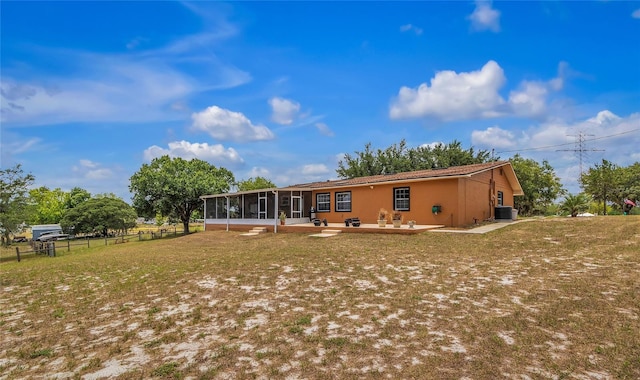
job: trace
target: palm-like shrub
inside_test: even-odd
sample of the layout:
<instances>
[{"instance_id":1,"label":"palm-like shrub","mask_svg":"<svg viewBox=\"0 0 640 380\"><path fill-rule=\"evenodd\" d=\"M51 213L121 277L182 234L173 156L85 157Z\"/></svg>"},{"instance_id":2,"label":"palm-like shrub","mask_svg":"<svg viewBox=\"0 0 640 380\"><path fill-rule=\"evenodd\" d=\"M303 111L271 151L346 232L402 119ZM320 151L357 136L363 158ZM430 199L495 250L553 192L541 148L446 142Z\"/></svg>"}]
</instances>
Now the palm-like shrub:
<instances>
[{"instance_id":1,"label":"palm-like shrub","mask_svg":"<svg viewBox=\"0 0 640 380\"><path fill-rule=\"evenodd\" d=\"M579 213L587 211L589 208L591 200L588 196L582 193L576 195L570 194L566 195L564 200L561 205L561 210L565 211L571 215L571 217L576 217Z\"/></svg>"}]
</instances>

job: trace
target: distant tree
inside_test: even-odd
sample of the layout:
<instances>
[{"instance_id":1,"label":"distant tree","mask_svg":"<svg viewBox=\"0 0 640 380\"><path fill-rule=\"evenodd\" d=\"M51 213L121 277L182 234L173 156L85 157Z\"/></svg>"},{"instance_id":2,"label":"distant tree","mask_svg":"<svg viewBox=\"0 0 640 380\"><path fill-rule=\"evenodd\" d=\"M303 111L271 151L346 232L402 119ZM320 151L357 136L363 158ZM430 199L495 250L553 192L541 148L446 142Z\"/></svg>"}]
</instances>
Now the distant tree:
<instances>
[{"instance_id":1,"label":"distant tree","mask_svg":"<svg viewBox=\"0 0 640 380\"><path fill-rule=\"evenodd\" d=\"M92 198L81 203L75 207L67 211L60 222L61 226L64 231L76 233L88 233L99 232L104 235L108 234L109 230L126 232L127 230L136 226L137 215L133 207L128 204L121 199L110 195L103 195Z\"/></svg>"},{"instance_id":2,"label":"distant tree","mask_svg":"<svg viewBox=\"0 0 640 380\"><path fill-rule=\"evenodd\" d=\"M71 209L77 206L87 200L91 199L91 194L86 190L79 187L73 187L69 192L66 201L65 205L65 209Z\"/></svg>"},{"instance_id":3,"label":"distant tree","mask_svg":"<svg viewBox=\"0 0 640 380\"><path fill-rule=\"evenodd\" d=\"M510 159L510 161L524 192L524 196L516 197L514 203L515 208L519 210L519 213L526 216L536 214L544 214L546 209L560 196L565 192L559 178L556 174L552 166L545 160L540 165L537 161L530 159L524 159L520 155L516 155Z\"/></svg>"},{"instance_id":4,"label":"distant tree","mask_svg":"<svg viewBox=\"0 0 640 380\"><path fill-rule=\"evenodd\" d=\"M30 220L30 224L54 224L59 223L66 209L66 205L68 202L69 194L58 188L51 190L45 186L41 186L41 187L29 190L30 201L33 206L34 211Z\"/></svg>"},{"instance_id":5,"label":"distant tree","mask_svg":"<svg viewBox=\"0 0 640 380\"><path fill-rule=\"evenodd\" d=\"M11 235L22 231L23 223L27 221L32 210L29 203L28 189L35 179L33 175L24 173L19 164L14 167L0 171L0 230L3 246L9 245Z\"/></svg>"},{"instance_id":6,"label":"distant tree","mask_svg":"<svg viewBox=\"0 0 640 380\"><path fill-rule=\"evenodd\" d=\"M640 194L640 163L637 162L627 167L622 167L603 159L602 162L591 167L582 175L580 180L582 189L589 194L599 203L604 215L608 214L606 206L611 205L617 211L621 211L624 205L624 199L639 200Z\"/></svg>"},{"instance_id":7,"label":"distant tree","mask_svg":"<svg viewBox=\"0 0 640 380\"><path fill-rule=\"evenodd\" d=\"M274 188L277 186L269 180L263 177L257 176L257 177L239 181L237 185L238 191L246 191L263 189Z\"/></svg>"},{"instance_id":8,"label":"distant tree","mask_svg":"<svg viewBox=\"0 0 640 380\"><path fill-rule=\"evenodd\" d=\"M576 195L571 194L567 194L564 200L561 205L561 209L571 215L571 217L576 217L577 215L586 211L589 209L590 201L589 197L585 193L581 193Z\"/></svg>"},{"instance_id":9,"label":"distant tree","mask_svg":"<svg viewBox=\"0 0 640 380\"><path fill-rule=\"evenodd\" d=\"M615 202L615 197L614 193L619 191L622 180L620 177L621 173L618 166L607 160L603 159L601 163L589 168L587 172L581 175L580 181L582 189L593 197L601 206L603 211L603 215L607 215L607 208L606 206L608 202Z\"/></svg>"},{"instance_id":10,"label":"distant tree","mask_svg":"<svg viewBox=\"0 0 640 380\"><path fill-rule=\"evenodd\" d=\"M366 143L364 151L357 151L352 155L347 153L338 163L337 175L342 178L351 178L383 174L405 172L426 169L432 169L488 162L492 160L490 152L485 150L475 151L473 147L463 150L461 143L457 141L447 144L438 144L434 146L423 146L415 148L408 148L404 139L397 143L385 149L372 150L371 143Z\"/></svg>"},{"instance_id":11,"label":"distant tree","mask_svg":"<svg viewBox=\"0 0 640 380\"><path fill-rule=\"evenodd\" d=\"M233 174L225 168L218 168L202 160L194 159L188 161L181 158L171 158L167 156L154 159L150 164L145 164L131 177L129 189L134 194L133 204L139 215L150 218L159 213L165 216L174 217L183 223L185 233L189 233L189 222L193 211L204 207L200 195L213 194L228 192L231 185L235 182Z\"/></svg>"}]
</instances>

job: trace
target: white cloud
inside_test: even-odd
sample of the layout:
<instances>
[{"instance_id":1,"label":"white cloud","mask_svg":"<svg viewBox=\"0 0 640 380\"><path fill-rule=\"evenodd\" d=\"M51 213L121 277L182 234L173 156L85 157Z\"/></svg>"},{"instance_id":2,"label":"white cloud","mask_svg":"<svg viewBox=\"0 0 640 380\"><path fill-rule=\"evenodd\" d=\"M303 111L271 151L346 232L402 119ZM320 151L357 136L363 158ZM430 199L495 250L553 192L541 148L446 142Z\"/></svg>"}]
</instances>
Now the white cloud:
<instances>
[{"instance_id":1,"label":"white cloud","mask_svg":"<svg viewBox=\"0 0 640 380\"><path fill-rule=\"evenodd\" d=\"M248 173L248 177L251 178L261 177L266 178L268 179L271 173L270 172L267 168L259 167L252 167L250 171Z\"/></svg>"},{"instance_id":2,"label":"white cloud","mask_svg":"<svg viewBox=\"0 0 640 380\"><path fill-rule=\"evenodd\" d=\"M255 125L242 113L232 111L215 106L211 106L200 112L192 114L192 125L193 129L206 132L211 136L216 139L224 141L232 141L241 142L265 140L269 140L274 138L273 134L266 126L260 125Z\"/></svg>"},{"instance_id":3,"label":"white cloud","mask_svg":"<svg viewBox=\"0 0 640 380\"><path fill-rule=\"evenodd\" d=\"M87 168L91 169L96 168L100 165L96 163L86 159L80 159L79 162L81 167Z\"/></svg>"},{"instance_id":4,"label":"white cloud","mask_svg":"<svg viewBox=\"0 0 640 380\"><path fill-rule=\"evenodd\" d=\"M479 131L477 130L473 131L471 136L473 145L478 146L489 147L499 149L509 149L515 147L516 145L515 137L513 133L507 130L501 129L500 127L494 126L495 127L490 127L483 131Z\"/></svg>"},{"instance_id":5,"label":"white cloud","mask_svg":"<svg viewBox=\"0 0 640 380\"><path fill-rule=\"evenodd\" d=\"M640 9L638 9L631 13L632 18L639 19L640 19Z\"/></svg>"},{"instance_id":6,"label":"white cloud","mask_svg":"<svg viewBox=\"0 0 640 380\"><path fill-rule=\"evenodd\" d=\"M423 83L416 88L402 87L397 97L391 102L389 115L393 119L435 117L446 121L511 116L544 119L550 117L548 104L551 94L563 89L567 77L580 74L571 70L566 62L559 62L557 77L546 81L538 80L521 81L516 89L510 91L508 99L502 98L499 91L507 80L502 69L495 61L488 61L480 70L458 73L450 70L437 72L429 84Z\"/></svg>"},{"instance_id":7,"label":"white cloud","mask_svg":"<svg viewBox=\"0 0 640 380\"><path fill-rule=\"evenodd\" d=\"M113 170L109 168L105 168L100 164L87 159L80 159L79 164L72 167L72 171L82 177L82 179L93 180L102 180L115 178L115 174Z\"/></svg>"},{"instance_id":8,"label":"white cloud","mask_svg":"<svg viewBox=\"0 0 640 380\"><path fill-rule=\"evenodd\" d=\"M271 119L275 122L284 125L288 125L292 124L297 115L300 110L300 104L294 101L278 97L274 97L269 100L269 103L272 109L272 115Z\"/></svg>"},{"instance_id":9,"label":"white cloud","mask_svg":"<svg viewBox=\"0 0 640 380\"><path fill-rule=\"evenodd\" d=\"M494 61L489 61L478 71L458 73L451 71L440 71L432 78L430 84L424 83L415 89L404 86L401 88L397 97L390 107L390 118L395 119L434 116L446 120L450 120L483 117L494 117L500 114L498 108L505 102L498 92L506 80L502 68Z\"/></svg>"},{"instance_id":10,"label":"white cloud","mask_svg":"<svg viewBox=\"0 0 640 380\"><path fill-rule=\"evenodd\" d=\"M544 114L546 110L546 102L548 91L546 85L540 82L530 81L523 81L520 85L518 90L512 91L510 93L508 102L514 114L521 116L540 116Z\"/></svg>"},{"instance_id":11,"label":"white cloud","mask_svg":"<svg viewBox=\"0 0 640 380\"><path fill-rule=\"evenodd\" d=\"M326 136L332 137L335 135L333 131L324 123L316 123L315 126L321 134L325 135Z\"/></svg>"},{"instance_id":12,"label":"white cloud","mask_svg":"<svg viewBox=\"0 0 640 380\"><path fill-rule=\"evenodd\" d=\"M423 33L423 29L411 24L405 24L400 27L400 31L403 32L413 31L416 35L420 35Z\"/></svg>"},{"instance_id":13,"label":"white cloud","mask_svg":"<svg viewBox=\"0 0 640 380\"><path fill-rule=\"evenodd\" d=\"M178 141L170 142L167 149L154 145L148 148L144 152L144 160L151 161L156 158L166 155L173 157L178 157L189 160L195 158L210 162L222 166L228 165L233 166L238 166L245 163L236 150L230 147L226 148L220 144L210 145L206 143L192 143L184 141Z\"/></svg>"},{"instance_id":14,"label":"white cloud","mask_svg":"<svg viewBox=\"0 0 640 380\"><path fill-rule=\"evenodd\" d=\"M329 170L327 166L323 164L307 164L309 165L304 165L302 169L302 174L306 176L314 176L321 175L329 173Z\"/></svg>"},{"instance_id":15,"label":"white cloud","mask_svg":"<svg viewBox=\"0 0 640 380\"><path fill-rule=\"evenodd\" d=\"M472 31L482 31L489 30L495 32L500 32L500 12L492 8L492 1L477 0L475 3L476 7L472 13L468 18L471 22Z\"/></svg>"}]
</instances>

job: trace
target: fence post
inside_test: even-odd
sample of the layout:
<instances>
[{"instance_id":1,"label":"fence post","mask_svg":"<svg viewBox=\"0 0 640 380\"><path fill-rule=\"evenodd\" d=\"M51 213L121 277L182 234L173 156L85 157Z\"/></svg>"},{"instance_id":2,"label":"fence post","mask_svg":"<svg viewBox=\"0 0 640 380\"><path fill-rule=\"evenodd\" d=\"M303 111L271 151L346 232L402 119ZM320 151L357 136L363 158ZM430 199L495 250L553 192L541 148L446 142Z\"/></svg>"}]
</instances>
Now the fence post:
<instances>
[{"instance_id":1,"label":"fence post","mask_svg":"<svg viewBox=\"0 0 640 380\"><path fill-rule=\"evenodd\" d=\"M108 245L107 238L107 236L105 236L105 246Z\"/></svg>"},{"instance_id":2,"label":"fence post","mask_svg":"<svg viewBox=\"0 0 640 380\"><path fill-rule=\"evenodd\" d=\"M87 248L90 248L90 239L87 238L86 240L87 242Z\"/></svg>"},{"instance_id":3,"label":"fence post","mask_svg":"<svg viewBox=\"0 0 640 380\"><path fill-rule=\"evenodd\" d=\"M70 252L70 240L67 240L67 244L68 252Z\"/></svg>"},{"instance_id":4,"label":"fence post","mask_svg":"<svg viewBox=\"0 0 640 380\"><path fill-rule=\"evenodd\" d=\"M20 262L21 260L19 249L19 247L16 247L17 261Z\"/></svg>"}]
</instances>

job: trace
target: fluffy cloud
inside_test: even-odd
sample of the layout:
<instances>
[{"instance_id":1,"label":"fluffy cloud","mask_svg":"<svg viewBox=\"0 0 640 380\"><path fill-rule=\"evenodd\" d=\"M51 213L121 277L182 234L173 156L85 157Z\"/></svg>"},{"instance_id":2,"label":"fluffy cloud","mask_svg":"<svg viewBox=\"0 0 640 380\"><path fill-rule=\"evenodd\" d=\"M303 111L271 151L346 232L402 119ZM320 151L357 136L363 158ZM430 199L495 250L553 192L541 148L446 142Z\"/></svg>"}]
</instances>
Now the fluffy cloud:
<instances>
[{"instance_id":1,"label":"fluffy cloud","mask_svg":"<svg viewBox=\"0 0 640 380\"><path fill-rule=\"evenodd\" d=\"M300 104L291 100L286 99L277 97L274 97L269 100L269 103L272 109L272 115L271 120L277 123L284 125L288 125L292 124L300 110Z\"/></svg>"},{"instance_id":2,"label":"fluffy cloud","mask_svg":"<svg viewBox=\"0 0 640 380\"><path fill-rule=\"evenodd\" d=\"M329 173L329 170L327 166L323 164L307 164L309 165L304 165L302 169L302 174L306 176L308 175L312 175L312 176L325 174Z\"/></svg>"},{"instance_id":3,"label":"fluffy cloud","mask_svg":"<svg viewBox=\"0 0 640 380\"><path fill-rule=\"evenodd\" d=\"M245 163L236 150L230 147L225 149L221 144L210 145L206 143L192 143L185 141L176 141L168 144L168 149L162 148L158 146L154 145L148 148L144 152L144 159L149 162L155 158L167 155L171 157L178 157L186 159L191 159L195 158L203 160L222 166L228 165L231 166L238 166Z\"/></svg>"},{"instance_id":4,"label":"fluffy cloud","mask_svg":"<svg viewBox=\"0 0 640 380\"><path fill-rule=\"evenodd\" d=\"M458 73L451 71L439 71L431 80L430 84L422 83L417 89L402 86L397 97L390 107L390 118L395 119L434 116L446 120L463 119L481 117L494 117L500 113L496 110L505 102L497 92L506 81L502 68L494 61L489 61L478 71Z\"/></svg>"},{"instance_id":5,"label":"fluffy cloud","mask_svg":"<svg viewBox=\"0 0 640 380\"><path fill-rule=\"evenodd\" d=\"M273 134L266 126L260 125L254 125L246 116L239 112L235 112L215 106L211 106L200 112L192 114L192 128L196 130L204 131L214 138L223 141L232 141L241 142L265 140L269 140L274 138Z\"/></svg>"},{"instance_id":6,"label":"fluffy cloud","mask_svg":"<svg viewBox=\"0 0 640 380\"><path fill-rule=\"evenodd\" d=\"M475 3L476 7L472 13L468 18L471 22L472 31L482 31L489 30L495 32L500 32L500 12L492 8L492 1L478 0Z\"/></svg>"},{"instance_id":7,"label":"fluffy cloud","mask_svg":"<svg viewBox=\"0 0 640 380\"><path fill-rule=\"evenodd\" d=\"M472 144L499 149L506 149L513 148L516 143L514 134L507 130L502 129L496 126L490 127L483 131L472 131Z\"/></svg>"},{"instance_id":8,"label":"fluffy cloud","mask_svg":"<svg viewBox=\"0 0 640 380\"><path fill-rule=\"evenodd\" d=\"M400 31L403 32L413 31L416 35L420 35L423 33L423 29L411 24L405 24L407 25L403 25L400 27Z\"/></svg>"},{"instance_id":9,"label":"fluffy cloud","mask_svg":"<svg viewBox=\"0 0 640 380\"><path fill-rule=\"evenodd\" d=\"M438 71L429 83L423 83L416 88L402 87L390 107L390 118L395 119L429 117L433 117L448 121L457 120L511 116L543 119L549 116L548 101L551 94L561 90L568 76L577 74L571 70L566 62L561 62L558 67L558 76L547 81L522 81L516 89L510 91L508 99L501 98L499 91L507 80L502 69L495 61L489 61L480 70L468 72Z\"/></svg>"}]
</instances>

